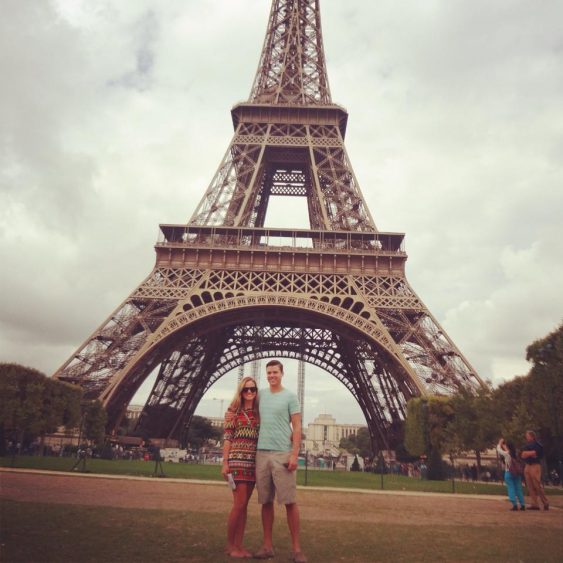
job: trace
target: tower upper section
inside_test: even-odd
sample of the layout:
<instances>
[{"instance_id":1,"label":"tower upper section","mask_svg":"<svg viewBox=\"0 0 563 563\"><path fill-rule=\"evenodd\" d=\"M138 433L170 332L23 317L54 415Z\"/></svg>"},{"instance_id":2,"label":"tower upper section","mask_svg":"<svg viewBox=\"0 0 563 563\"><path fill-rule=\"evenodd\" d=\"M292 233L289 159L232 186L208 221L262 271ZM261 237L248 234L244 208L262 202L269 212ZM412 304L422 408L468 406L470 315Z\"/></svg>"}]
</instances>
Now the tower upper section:
<instances>
[{"instance_id":1,"label":"tower upper section","mask_svg":"<svg viewBox=\"0 0 563 563\"><path fill-rule=\"evenodd\" d=\"M265 227L267 210L272 196L306 197L310 228L315 231L345 231L378 232L362 195L344 146L344 140L348 114L343 108L331 102L322 41L319 0L272 0L272 7L259 66L249 101L235 106L231 112L235 131L230 145L212 181L190 220L189 225L258 228Z\"/></svg>"},{"instance_id":2,"label":"tower upper section","mask_svg":"<svg viewBox=\"0 0 563 563\"><path fill-rule=\"evenodd\" d=\"M319 0L273 0L269 21L261 57L249 100L252 103L290 105L331 105L331 99L323 48L319 4Z\"/></svg>"}]
</instances>

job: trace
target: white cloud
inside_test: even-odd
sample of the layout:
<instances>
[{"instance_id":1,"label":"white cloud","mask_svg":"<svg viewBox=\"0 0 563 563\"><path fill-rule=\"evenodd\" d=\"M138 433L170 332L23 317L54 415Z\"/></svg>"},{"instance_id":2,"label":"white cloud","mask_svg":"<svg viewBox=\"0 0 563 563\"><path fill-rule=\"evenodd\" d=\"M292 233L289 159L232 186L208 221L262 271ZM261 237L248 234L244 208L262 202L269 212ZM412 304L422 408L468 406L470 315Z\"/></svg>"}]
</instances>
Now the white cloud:
<instances>
[{"instance_id":1,"label":"white cloud","mask_svg":"<svg viewBox=\"0 0 563 563\"><path fill-rule=\"evenodd\" d=\"M502 251L500 258L502 275L496 287L482 299L466 300L447 312L444 324L450 333L463 335L467 343L466 351L469 356L478 358L477 370L496 381L511 379L515 375L525 374L528 369L525 359L525 349L528 344L551 331L563 320L561 288L560 282L563 278L563 262L553 259L553 246L546 241L533 243L529 248L517 250L509 246Z\"/></svg>"}]
</instances>

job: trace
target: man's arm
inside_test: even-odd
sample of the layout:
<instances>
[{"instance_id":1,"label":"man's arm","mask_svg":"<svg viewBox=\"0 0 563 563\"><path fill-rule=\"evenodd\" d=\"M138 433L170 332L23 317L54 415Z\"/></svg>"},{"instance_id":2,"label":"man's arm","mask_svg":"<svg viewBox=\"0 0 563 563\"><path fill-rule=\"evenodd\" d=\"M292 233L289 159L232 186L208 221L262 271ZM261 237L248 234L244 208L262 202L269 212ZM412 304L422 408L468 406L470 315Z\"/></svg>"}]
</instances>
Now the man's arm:
<instances>
[{"instance_id":1,"label":"man's arm","mask_svg":"<svg viewBox=\"0 0 563 563\"><path fill-rule=\"evenodd\" d=\"M298 463L298 456L300 448L301 442L301 432L302 428L301 421L301 413L296 413L291 415L292 437L292 448L290 456L288 463L288 470L293 471L297 469Z\"/></svg>"}]
</instances>

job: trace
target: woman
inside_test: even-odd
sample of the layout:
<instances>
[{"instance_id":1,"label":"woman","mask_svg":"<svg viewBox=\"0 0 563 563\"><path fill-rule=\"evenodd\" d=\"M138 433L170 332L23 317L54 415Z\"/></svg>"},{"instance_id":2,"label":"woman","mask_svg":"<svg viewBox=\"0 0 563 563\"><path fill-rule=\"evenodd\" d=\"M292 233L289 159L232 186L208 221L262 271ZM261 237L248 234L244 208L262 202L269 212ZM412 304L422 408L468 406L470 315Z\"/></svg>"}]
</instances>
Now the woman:
<instances>
[{"instance_id":1,"label":"woman","mask_svg":"<svg viewBox=\"0 0 563 563\"><path fill-rule=\"evenodd\" d=\"M509 500L512 502L512 511L518 511L517 498L520 504L520 510L525 510L524 497L522 487L522 476L521 467L513 442L506 442L502 437L497 446L497 451L504 461L505 467L504 479L507 487Z\"/></svg>"},{"instance_id":2,"label":"woman","mask_svg":"<svg viewBox=\"0 0 563 563\"><path fill-rule=\"evenodd\" d=\"M235 395L228 409L234 415L225 419L222 475L227 480L231 476L234 481L235 487L233 491L233 506L229 514L227 530L227 546L226 551L232 558L249 558L253 555L243 547L243 540L247 516L247 507L255 485L255 463L259 426L258 393L256 381L251 377L244 377L240 382Z\"/></svg>"}]
</instances>

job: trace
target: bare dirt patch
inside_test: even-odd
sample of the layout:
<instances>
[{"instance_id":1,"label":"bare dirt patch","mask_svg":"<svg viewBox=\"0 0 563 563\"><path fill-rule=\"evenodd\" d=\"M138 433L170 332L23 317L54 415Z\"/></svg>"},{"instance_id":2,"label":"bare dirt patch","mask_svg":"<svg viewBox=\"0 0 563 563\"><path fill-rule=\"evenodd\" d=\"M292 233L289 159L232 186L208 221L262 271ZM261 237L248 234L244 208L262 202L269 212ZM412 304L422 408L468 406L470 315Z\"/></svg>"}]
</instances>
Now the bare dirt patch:
<instances>
[{"instance_id":1,"label":"bare dirt patch","mask_svg":"<svg viewBox=\"0 0 563 563\"><path fill-rule=\"evenodd\" d=\"M337 521L391 524L410 526L507 526L526 527L533 525L563 530L563 510L555 507L548 512L509 512L509 502L496 496L486 499L462 495L456 496L428 495L372 494L350 491L344 492L300 490L298 496L302 518L309 521ZM17 501L149 509L158 509L227 514L231 503L230 491L222 484L198 484L157 479L152 480L136 479L111 479L100 477L69 476L57 474L38 474L4 472L0 473L1 497ZM257 516L260 510L255 498L251 501L250 516Z\"/></svg>"}]
</instances>

